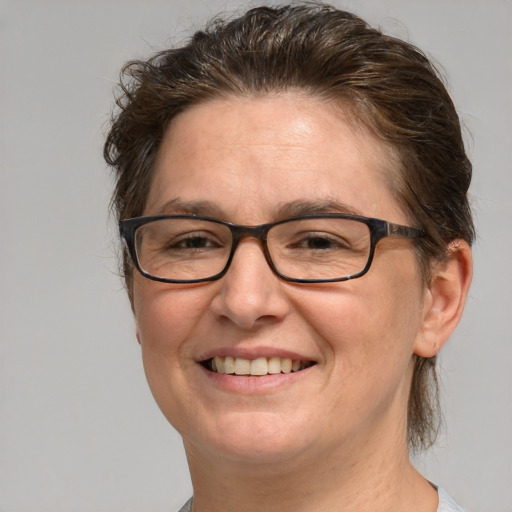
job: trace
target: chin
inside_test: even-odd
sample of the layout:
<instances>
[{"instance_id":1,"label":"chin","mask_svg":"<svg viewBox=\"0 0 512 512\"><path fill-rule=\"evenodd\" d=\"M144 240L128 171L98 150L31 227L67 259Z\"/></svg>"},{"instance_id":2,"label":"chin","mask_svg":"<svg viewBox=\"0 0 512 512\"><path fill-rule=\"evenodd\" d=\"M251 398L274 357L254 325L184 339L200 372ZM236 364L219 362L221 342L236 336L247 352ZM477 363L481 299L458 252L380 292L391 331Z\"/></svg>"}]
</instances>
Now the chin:
<instances>
[{"instance_id":1,"label":"chin","mask_svg":"<svg viewBox=\"0 0 512 512\"><path fill-rule=\"evenodd\" d=\"M215 429L210 432L202 429L199 433L201 438L191 441L202 451L214 453L216 457L226 458L234 462L241 462L251 464L278 464L294 458L306 447L306 437L304 429L297 424L293 425L289 420L284 420L282 416L278 414L265 412L243 413L232 413L221 419L217 418Z\"/></svg>"}]
</instances>

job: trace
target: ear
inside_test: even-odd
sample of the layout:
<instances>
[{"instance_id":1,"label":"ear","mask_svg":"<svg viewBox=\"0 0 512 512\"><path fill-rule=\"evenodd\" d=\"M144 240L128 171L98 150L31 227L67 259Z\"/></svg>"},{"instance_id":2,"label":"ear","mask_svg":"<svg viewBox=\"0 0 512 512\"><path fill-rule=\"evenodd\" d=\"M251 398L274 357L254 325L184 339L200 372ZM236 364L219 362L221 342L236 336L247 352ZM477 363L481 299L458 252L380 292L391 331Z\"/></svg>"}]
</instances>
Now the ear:
<instances>
[{"instance_id":1,"label":"ear","mask_svg":"<svg viewBox=\"0 0 512 512\"><path fill-rule=\"evenodd\" d=\"M422 329L415 343L414 352L418 356L430 358L436 355L452 334L462 315L472 277L472 257L470 245L463 240L456 240L449 243L446 260L432 269L431 281L425 292L423 311Z\"/></svg>"}]
</instances>

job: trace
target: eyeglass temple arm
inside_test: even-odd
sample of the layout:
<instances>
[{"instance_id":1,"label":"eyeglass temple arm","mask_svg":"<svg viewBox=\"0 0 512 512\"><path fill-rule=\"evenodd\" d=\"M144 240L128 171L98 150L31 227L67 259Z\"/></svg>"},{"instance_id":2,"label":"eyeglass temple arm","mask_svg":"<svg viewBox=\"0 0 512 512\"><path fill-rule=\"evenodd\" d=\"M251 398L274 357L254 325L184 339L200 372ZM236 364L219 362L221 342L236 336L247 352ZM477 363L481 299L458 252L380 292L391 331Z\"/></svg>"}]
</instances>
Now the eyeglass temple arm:
<instances>
[{"instance_id":1,"label":"eyeglass temple arm","mask_svg":"<svg viewBox=\"0 0 512 512\"><path fill-rule=\"evenodd\" d=\"M425 235L425 231L420 229L400 225L387 222L386 226L387 228L386 235L391 237L393 236L409 238L417 238L421 237Z\"/></svg>"}]
</instances>

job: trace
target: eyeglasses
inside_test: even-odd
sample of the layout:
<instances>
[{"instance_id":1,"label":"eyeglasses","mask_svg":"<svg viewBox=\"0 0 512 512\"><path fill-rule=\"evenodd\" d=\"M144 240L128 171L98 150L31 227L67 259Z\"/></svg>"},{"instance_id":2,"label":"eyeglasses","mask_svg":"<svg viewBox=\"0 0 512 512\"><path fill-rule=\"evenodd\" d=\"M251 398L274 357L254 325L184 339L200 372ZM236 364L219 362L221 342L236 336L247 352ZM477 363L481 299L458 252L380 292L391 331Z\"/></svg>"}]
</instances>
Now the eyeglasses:
<instances>
[{"instance_id":1,"label":"eyeglasses","mask_svg":"<svg viewBox=\"0 0 512 512\"><path fill-rule=\"evenodd\" d=\"M258 239L261 243L266 260L273 272L286 281L301 283L319 283L343 281L360 277L369 271L377 243L385 237L398 237L414 239L424 236L424 231L373 218L334 213L297 216L257 226L243 226L204 216L192 215L164 215L133 218L119 221L121 236L125 239L131 256L138 270L143 276L156 281L172 283L195 283L218 280L227 272L240 240L250 237Z\"/></svg>"}]
</instances>

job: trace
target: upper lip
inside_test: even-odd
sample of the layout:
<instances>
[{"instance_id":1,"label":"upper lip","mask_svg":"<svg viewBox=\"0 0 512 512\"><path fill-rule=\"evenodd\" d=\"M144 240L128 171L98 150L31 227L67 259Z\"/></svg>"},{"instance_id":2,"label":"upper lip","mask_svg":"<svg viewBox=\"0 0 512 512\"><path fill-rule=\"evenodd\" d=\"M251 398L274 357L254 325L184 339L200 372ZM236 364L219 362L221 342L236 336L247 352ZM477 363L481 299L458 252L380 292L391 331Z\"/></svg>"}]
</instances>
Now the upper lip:
<instances>
[{"instance_id":1,"label":"upper lip","mask_svg":"<svg viewBox=\"0 0 512 512\"><path fill-rule=\"evenodd\" d=\"M272 357L288 358L293 360L310 361L316 361L315 359L304 354L293 351L282 349L275 347L266 347L265 346L248 348L240 347L221 347L209 349L203 353L197 358L197 362L200 362L208 360L216 356L225 357L242 358L252 360L263 357L269 358Z\"/></svg>"}]
</instances>

